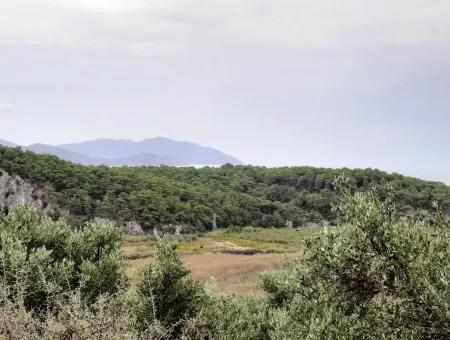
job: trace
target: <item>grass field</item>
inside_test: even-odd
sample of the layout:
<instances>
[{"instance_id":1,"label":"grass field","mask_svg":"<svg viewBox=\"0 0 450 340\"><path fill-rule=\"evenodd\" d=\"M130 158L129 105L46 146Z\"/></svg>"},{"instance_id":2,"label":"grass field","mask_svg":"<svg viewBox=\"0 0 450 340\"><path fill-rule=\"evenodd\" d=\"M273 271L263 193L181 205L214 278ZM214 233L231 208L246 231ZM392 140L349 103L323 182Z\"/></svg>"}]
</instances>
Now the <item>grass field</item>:
<instances>
[{"instance_id":1,"label":"grass field","mask_svg":"<svg viewBox=\"0 0 450 340\"><path fill-rule=\"evenodd\" d=\"M192 271L193 277L201 282L205 283L210 280L214 280L219 288L225 292L234 293L244 293L258 289L259 276L262 272L279 268L285 259L302 257L302 241L317 232L320 228L284 229L238 228L233 228L226 231L219 231L198 236L190 235L179 237L179 250L186 264ZM128 265L127 273L133 282L138 271L153 258L153 252L156 241L153 236L126 236L122 249Z\"/></svg>"},{"instance_id":2,"label":"grass field","mask_svg":"<svg viewBox=\"0 0 450 340\"><path fill-rule=\"evenodd\" d=\"M240 246L251 248L261 252L277 252L282 253L299 251L302 246L302 241L311 236L319 230L319 228L312 228L290 229L282 228L278 229L266 228L239 228L236 230L232 228L224 232L213 235L214 240L228 241Z\"/></svg>"}]
</instances>

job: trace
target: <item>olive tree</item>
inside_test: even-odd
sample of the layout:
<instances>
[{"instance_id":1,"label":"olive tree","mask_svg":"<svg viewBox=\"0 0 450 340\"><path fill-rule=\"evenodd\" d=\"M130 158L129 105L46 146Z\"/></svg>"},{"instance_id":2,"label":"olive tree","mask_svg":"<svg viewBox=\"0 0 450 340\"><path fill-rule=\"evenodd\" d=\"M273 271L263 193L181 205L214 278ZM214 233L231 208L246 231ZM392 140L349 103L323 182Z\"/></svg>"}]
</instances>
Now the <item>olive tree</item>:
<instances>
[{"instance_id":1,"label":"olive tree","mask_svg":"<svg viewBox=\"0 0 450 340\"><path fill-rule=\"evenodd\" d=\"M345 184L346 178L340 178L341 202L334 208L341 221L341 226L326 229L306 242L306 260L289 264L285 270L264 278L264 286L274 306L284 310L291 321L281 331L313 338L333 337L360 338L375 338L381 335L385 338L450 338L450 231L448 223L441 218L439 227L432 229L422 221L397 217L392 191L386 191L382 199L375 189L364 193L352 193Z\"/></svg>"},{"instance_id":2,"label":"olive tree","mask_svg":"<svg viewBox=\"0 0 450 340\"><path fill-rule=\"evenodd\" d=\"M135 310L138 327L142 330L153 326L158 323L164 327L170 329L171 335L179 335L184 327L190 319L195 318L205 306L206 296L203 287L192 279L190 271L185 266L181 258L176 249L176 244L168 239L164 238L156 245L154 261L146 266L140 274L139 280L137 284L137 296Z\"/></svg>"},{"instance_id":3,"label":"olive tree","mask_svg":"<svg viewBox=\"0 0 450 340\"><path fill-rule=\"evenodd\" d=\"M24 296L25 306L30 309L43 310L49 306L51 299L58 294L79 289L82 293L82 298L91 302L101 295L114 293L124 285L123 262L120 253L121 232L109 222L97 220L87 224L80 229L74 229L64 220L53 221L43 216L34 208L22 206L14 206L7 215L0 217L0 283L8 287L12 298L19 293Z\"/></svg>"}]
</instances>

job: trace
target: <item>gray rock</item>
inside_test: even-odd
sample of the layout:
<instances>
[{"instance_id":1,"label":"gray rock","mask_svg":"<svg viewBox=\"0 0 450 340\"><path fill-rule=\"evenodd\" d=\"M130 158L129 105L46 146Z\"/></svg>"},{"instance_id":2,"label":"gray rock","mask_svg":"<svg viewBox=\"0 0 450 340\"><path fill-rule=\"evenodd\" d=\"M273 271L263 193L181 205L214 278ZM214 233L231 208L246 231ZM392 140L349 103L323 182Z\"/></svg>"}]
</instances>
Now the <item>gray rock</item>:
<instances>
[{"instance_id":1,"label":"gray rock","mask_svg":"<svg viewBox=\"0 0 450 340\"><path fill-rule=\"evenodd\" d=\"M130 235L144 235L144 232L141 226L135 221L130 221L123 225L122 228L123 232Z\"/></svg>"},{"instance_id":2,"label":"gray rock","mask_svg":"<svg viewBox=\"0 0 450 340\"><path fill-rule=\"evenodd\" d=\"M12 205L20 204L35 207L43 211L44 215L53 215L56 209L56 204L51 203L45 191L26 181L18 176L11 176L4 171L0 170L0 211L7 212Z\"/></svg>"},{"instance_id":3,"label":"gray rock","mask_svg":"<svg viewBox=\"0 0 450 340\"><path fill-rule=\"evenodd\" d=\"M216 231L217 229L217 216L215 212L213 214L212 227L212 231Z\"/></svg>"}]
</instances>

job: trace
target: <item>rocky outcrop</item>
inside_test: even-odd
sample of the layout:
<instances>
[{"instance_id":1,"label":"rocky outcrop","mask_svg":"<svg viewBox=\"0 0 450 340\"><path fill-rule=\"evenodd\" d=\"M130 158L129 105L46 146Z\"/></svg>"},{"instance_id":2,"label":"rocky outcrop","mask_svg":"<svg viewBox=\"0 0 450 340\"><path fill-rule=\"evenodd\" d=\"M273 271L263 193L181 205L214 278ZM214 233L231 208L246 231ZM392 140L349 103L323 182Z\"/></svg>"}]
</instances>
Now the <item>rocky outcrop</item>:
<instances>
[{"instance_id":1,"label":"rocky outcrop","mask_svg":"<svg viewBox=\"0 0 450 340\"><path fill-rule=\"evenodd\" d=\"M122 229L125 234L132 235L143 235L145 234L141 226L135 221L129 221L122 226Z\"/></svg>"},{"instance_id":2,"label":"rocky outcrop","mask_svg":"<svg viewBox=\"0 0 450 340\"><path fill-rule=\"evenodd\" d=\"M0 170L0 211L7 212L12 205L20 204L32 206L42 210L45 214L50 216L54 214L56 210L56 205L51 203L46 192L18 176L11 176L4 171Z\"/></svg>"}]
</instances>

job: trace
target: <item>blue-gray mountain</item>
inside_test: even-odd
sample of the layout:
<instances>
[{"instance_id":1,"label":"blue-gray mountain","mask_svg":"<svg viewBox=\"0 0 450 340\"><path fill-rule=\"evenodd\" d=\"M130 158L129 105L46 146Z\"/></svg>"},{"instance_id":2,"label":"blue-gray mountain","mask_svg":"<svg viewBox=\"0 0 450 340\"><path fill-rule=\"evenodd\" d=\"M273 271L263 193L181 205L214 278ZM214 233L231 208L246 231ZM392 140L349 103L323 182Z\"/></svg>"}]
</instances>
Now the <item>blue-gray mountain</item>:
<instances>
[{"instance_id":1,"label":"blue-gray mountain","mask_svg":"<svg viewBox=\"0 0 450 340\"><path fill-rule=\"evenodd\" d=\"M13 143L6 140L0 139L0 145L8 147L13 147L17 146L17 145Z\"/></svg>"},{"instance_id":2,"label":"blue-gray mountain","mask_svg":"<svg viewBox=\"0 0 450 340\"><path fill-rule=\"evenodd\" d=\"M192 165L221 165L226 163L237 164L241 164L241 161L216 149L202 146L192 143L176 141L167 138L157 137L136 142L128 140L106 139L102 139L87 141L78 143L64 144L55 146L44 144L34 144L27 146L22 146L23 150L28 150L40 154L47 154L54 155L61 159L84 165L132 166L169 165L183 166ZM11 142L0 139L0 145L12 147L17 145Z\"/></svg>"}]
</instances>

